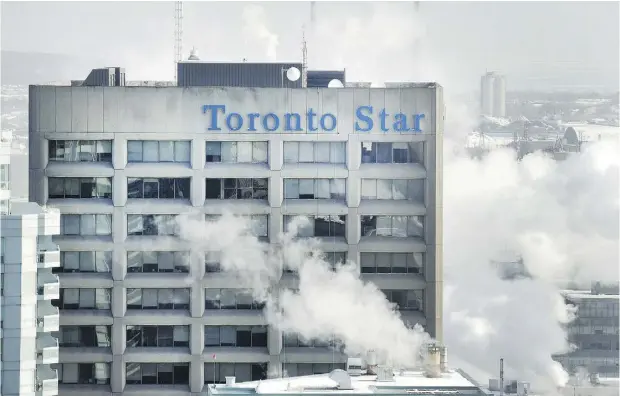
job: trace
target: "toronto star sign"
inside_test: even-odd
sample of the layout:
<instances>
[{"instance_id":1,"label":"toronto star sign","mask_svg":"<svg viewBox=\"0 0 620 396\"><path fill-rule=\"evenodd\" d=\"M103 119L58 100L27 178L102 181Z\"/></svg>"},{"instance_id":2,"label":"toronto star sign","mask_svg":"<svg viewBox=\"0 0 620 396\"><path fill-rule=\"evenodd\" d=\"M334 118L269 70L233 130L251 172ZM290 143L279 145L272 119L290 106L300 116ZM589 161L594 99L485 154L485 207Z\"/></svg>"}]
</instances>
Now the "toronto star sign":
<instances>
[{"instance_id":1,"label":"toronto star sign","mask_svg":"<svg viewBox=\"0 0 620 396\"><path fill-rule=\"evenodd\" d=\"M243 114L236 112L227 113L225 104L208 104L202 106L202 113L207 116L208 131L222 131L223 126L230 131L257 131L256 126L261 126L265 131L272 132L280 130L286 132L331 132L335 130L338 124L336 115L329 113L324 113L320 115L312 109L308 109L305 114L293 113L276 114L272 112L264 114L254 113ZM369 132L375 130L375 125L383 132L405 132L422 133L420 123L425 118L425 114L417 114L407 115L400 112L391 114L384 108L376 109L371 106L358 106L355 111L355 119L354 128L356 132ZM301 121L305 117L305 126Z\"/></svg>"}]
</instances>

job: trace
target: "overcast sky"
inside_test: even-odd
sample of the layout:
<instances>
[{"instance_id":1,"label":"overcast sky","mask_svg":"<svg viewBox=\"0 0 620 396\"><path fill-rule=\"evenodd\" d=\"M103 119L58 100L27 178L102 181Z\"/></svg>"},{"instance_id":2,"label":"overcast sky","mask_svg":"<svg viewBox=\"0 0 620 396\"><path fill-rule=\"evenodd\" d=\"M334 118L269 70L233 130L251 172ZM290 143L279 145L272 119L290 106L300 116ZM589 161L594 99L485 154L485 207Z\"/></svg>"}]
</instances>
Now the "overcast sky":
<instances>
[{"instance_id":1,"label":"overcast sky","mask_svg":"<svg viewBox=\"0 0 620 396\"><path fill-rule=\"evenodd\" d=\"M346 68L349 80L366 81L435 80L457 91L476 90L480 77L488 68L506 74L508 89L555 89L579 87L618 89L620 35L619 2L422 2L416 15L413 2L383 3L316 2L313 22L310 2L230 2L184 2L183 37L184 57L194 45L202 60L301 60L301 40L302 24L307 26L309 68ZM172 79L174 48L174 2L24 2L20 1L1 4L1 49L70 54L92 59L93 67L124 65L129 79Z\"/></svg>"}]
</instances>

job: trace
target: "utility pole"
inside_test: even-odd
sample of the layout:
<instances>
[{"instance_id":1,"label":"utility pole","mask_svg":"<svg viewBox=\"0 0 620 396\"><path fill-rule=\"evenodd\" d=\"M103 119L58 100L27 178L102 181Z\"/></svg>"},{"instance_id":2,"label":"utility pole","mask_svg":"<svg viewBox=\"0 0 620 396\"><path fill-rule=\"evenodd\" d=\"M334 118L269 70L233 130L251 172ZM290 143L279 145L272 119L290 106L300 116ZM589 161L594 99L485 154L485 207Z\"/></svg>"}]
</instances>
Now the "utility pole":
<instances>
[{"instance_id":1,"label":"utility pole","mask_svg":"<svg viewBox=\"0 0 620 396\"><path fill-rule=\"evenodd\" d=\"M502 358L500 358L500 386L499 384L500 390L500 396L504 396L504 359Z\"/></svg>"},{"instance_id":2,"label":"utility pole","mask_svg":"<svg viewBox=\"0 0 620 396\"><path fill-rule=\"evenodd\" d=\"M177 63L182 60L182 37L183 29L182 31L183 8L182 1L175 1L175 43L174 66L174 70L175 82L179 83L177 82L178 77L177 74L178 68Z\"/></svg>"}]
</instances>

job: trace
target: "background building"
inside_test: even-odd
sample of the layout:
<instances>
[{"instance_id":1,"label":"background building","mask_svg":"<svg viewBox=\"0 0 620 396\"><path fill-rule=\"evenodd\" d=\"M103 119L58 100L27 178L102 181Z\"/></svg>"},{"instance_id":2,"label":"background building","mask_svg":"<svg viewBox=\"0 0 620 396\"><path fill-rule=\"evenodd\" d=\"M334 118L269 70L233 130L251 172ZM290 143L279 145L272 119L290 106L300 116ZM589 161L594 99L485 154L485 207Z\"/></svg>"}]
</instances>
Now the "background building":
<instances>
[{"instance_id":1,"label":"background building","mask_svg":"<svg viewBox=\"0 0 620 396\"><path fill-rule=\"evenodd\" d=\"M216 254L205 254L205 261L187 265L192 248L176 237L170 223L180 212L214 216L229 208L254 218L257 236L267 241L275 239L294 215L311 216L313 226L303 235L318 237L332 262L347 258L359 264L363 279L374 281L399 308L408 324L422 323L433 336L442 339L441 145L443 130L442 89L435 84L411 85L407 88L379 89L328 88L298 89L251 88L88 86L30 86L30 200L61 210L61 235L55 239L61 250L61 363L58 367L62 394L103 394L127 392L136 395L157 391L172 395L203 392L204 383L223 382L225 376L234 375L241 381L280 375L284 370L290 375L328 372L345 364L347 357L324 342L305 343L294 334L281 334L277 329L267 327L260 306L235 286L234 276L220 273ZM333 132L292 132L257 124L257 132L229 131L224 117L219 117L220 131L209 130L210 116L202 111L205 104L224 104L228 113L300 113L305 128L307 108L338 117ZM358 106L374 106L375 115L384 106L389 114L406 113L412 126L412 114L426 114L419 120L422 133L382 132L377 118L371 131L355 132L355 113Z\"/></svg>"},{"instance_id":2,"label":"background building","mask_svg":"<svg viewBox=\"0 0 620 396\"><path fill-rule=\"evenodd\" d=\"M0 149L0 162L2 169L2 181L0 191L4 203L0 215L0 391L3 396L37 395L46 396L58 395L58 382L56 371L51 369L50 365L59 362L58 340L51 334L59 329L59 320L58 309L51 305L51 300L59 298L59 282L57 276L52 274L52 268L59 265L59 250L52 242L51 235L59 233L59 212L52 210L45 210L33 203L16 202L9 205L10 187L8 173L8 167L10 156L10 134L3 133Z\"/></svg>"},{"instance_id":3,"label":"background building","mask_svg":"<svg viewBox=\"0 0 620 396\"><path fill-rule=\"evenodd\" d=\"M487 72L481 79L481 96L480 100L481 108L481 114L483 115L497 117L506 117L506 85L504 76L498 74L494 72Z\"/></svg>"},{"instance_id":4,"label":"background building","mask_svg":"<svg viewBox=\"0 0 620 396\"><path fill-rule=\"evenodd\" d=\"M597 375L602 378L619 378L619 305L620 299L618 286L606 287L596 283L591 290L581 291L565 291L564 295L567 303L577 306L577 318L568 325L569 341L577 347L575 351L555 358L571 373L576 373L580 368L588 373Z\"/></svg>"}]
</instances>

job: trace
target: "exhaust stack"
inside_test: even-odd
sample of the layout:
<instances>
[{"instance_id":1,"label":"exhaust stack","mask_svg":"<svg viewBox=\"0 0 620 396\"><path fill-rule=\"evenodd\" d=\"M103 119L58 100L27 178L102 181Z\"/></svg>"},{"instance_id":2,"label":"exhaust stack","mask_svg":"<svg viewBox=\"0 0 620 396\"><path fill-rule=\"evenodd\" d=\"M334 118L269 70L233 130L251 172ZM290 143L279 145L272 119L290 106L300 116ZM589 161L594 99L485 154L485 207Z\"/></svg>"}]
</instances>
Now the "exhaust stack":
<instances>
[{"instance_id":1,"label":"exhaust stack","mask_svg":"<svg viewBox=\"0 0 620 396\"><path fill-rule=\"evenodd\" d=\"M442 373L447 371L447 348L438 344L430 344L427 348L427 353L425 365L425 376L432 378L437 378L441 377Z\"/></svg>"}]
</instances>

